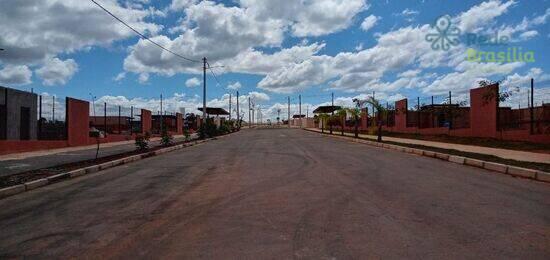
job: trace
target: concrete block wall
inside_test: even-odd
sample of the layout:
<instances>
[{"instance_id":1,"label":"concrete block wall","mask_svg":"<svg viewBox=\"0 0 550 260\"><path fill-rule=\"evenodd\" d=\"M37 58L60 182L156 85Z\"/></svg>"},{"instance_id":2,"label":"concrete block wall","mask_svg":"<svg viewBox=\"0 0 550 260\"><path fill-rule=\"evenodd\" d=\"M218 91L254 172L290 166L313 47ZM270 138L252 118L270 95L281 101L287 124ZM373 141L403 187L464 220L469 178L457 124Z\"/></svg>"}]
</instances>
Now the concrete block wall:
<instances>
[{"instance_id":1,"label":"concrete block wall","mask_svg":"<svg viewBox=\"0 0 550 260\"><path fill-rule=\"evenodd\" d=\"M2 124L6 123L6 140L20 140L21 113L20 112L22 107L28 107L30 111L29 126L29 130L30 140L37 140L37 106L38 96L35 94L27 92L9 88L0 87L0 104L6 105L7 111L7 117L6 122L2 122Z\"/></svg>"}]
</instances>

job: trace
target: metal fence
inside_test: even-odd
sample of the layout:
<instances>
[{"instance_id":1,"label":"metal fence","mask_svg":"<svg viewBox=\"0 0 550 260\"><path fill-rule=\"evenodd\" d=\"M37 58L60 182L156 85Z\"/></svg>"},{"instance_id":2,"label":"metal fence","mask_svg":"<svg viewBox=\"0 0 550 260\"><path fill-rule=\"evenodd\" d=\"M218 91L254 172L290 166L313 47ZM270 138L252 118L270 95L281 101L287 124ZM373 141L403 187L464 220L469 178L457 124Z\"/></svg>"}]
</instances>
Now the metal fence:
<instances>
[{"instance_id":1,"label":"metal fence","mask_svg":"<svg viewBox=\"0 0 550 260\"><path fill-rule=\"evenodd\" d=\"M446 127L453 128L469 128L469 97L466 95L453 95L450 91L448 95L436 95L428 97L418 97L408 103L407 118L407 127L430 128Z\"/></svg>"},{"instance_id":2,"label":"metal fence","mask_svg":"<svg viewBox=\"0 0 550 260\"><path fill-rule=\"evenodd\" d=\"M40 140L63 140L67 139L66 110L66 98L62 98L52 95L43 94L38 97L37 111L38 115L37 130L37 138Z\"/></svg>"},{"instance_id":3,"label":"metal fence","mask_svg":"<svg viewBox=\"0 0 550 260\"><path fill-rule=\"evenodd\" d=\"M106 102L93 102L90 113L90 127L109 134L129 134L141 132L141 110L132 106L126 106L110 104Z\"/></svg>"}]
</instances>

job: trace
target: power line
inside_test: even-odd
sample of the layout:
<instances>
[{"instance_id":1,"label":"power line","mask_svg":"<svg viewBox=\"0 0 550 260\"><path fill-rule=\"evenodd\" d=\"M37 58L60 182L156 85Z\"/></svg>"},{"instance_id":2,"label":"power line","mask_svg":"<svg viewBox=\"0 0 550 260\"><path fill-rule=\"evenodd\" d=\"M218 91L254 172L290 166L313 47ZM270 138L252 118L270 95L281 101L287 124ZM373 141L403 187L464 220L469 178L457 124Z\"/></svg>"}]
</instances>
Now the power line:
<instances>
[{"instance_id":1,"label":"power line","mask_svg":"<svg viewBox=\"0 0 550 260\"><path fill-rule=\"evenodd\" d=\"M152 43L158 47L178 57L191 62L201 62L198 60L196 60L185 57L168 49L163 46L152 40L148 37L141 33L125 22L116 16L104 7L94 0L91 0L91 1L111 16L124 25L130 29L138 35L144 39Z\"/></svg>"},{"instance_id":2,"label":"power line","mask_svg":"<svg viewBox=\"0 0 550 260\"><path fill-rule=\"evenodd\" d=\"M212 68L208 62L207 61L208 68L215 79L220 86L222 85L220 81L219 82L218 78L212 69ZM220 67L224 67L222 66L217 66Z\"/></svg>"}]
</instances>

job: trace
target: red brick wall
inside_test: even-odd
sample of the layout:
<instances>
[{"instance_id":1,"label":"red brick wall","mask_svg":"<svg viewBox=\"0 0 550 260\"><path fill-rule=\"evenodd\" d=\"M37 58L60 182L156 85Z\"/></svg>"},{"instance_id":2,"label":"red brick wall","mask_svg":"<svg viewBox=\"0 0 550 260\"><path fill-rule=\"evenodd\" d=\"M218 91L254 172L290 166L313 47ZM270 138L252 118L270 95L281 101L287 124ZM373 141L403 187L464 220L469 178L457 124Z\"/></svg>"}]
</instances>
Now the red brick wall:
<instances>
[{"instance_id":1,"label":"red brick wall","mask_svg":"<svg viewBox=\"0 0 550 260\"><path fill-rule=\"evenodd\" d=\"M407 99L401 99L403 100L396 101L395 104L396 111L395 118L395 129L398 131L403 131L406 129L407 121L407 117L408 103Z\"/></svg>"},{"instance_id":2,"label":"red brick wall","mask_svg":"<svg viewBox=\"0 0 550 260\"><path fill-rule=\"evenodd\" d=\"M89 141L89 102L71 98L67 98L67 103L66 101L67 109L66 113L67 117L67 141L69 146L74 146L87 145Z\"/></svg>"},{"instance_id":3,"label":"red brick wall","mask_svg":"<svg viewBox=\"0 0 550 260\"><path fill-rule=\"evenodd\" d=\"M180 113L176 113L176 120L177 134L181 135L182 133L183 135L183 115Z\"/></svg>"},{"instance_id":4,"label":"red brick wall","mask_svg":"<svg viewBox=\"0 0 550 260\"><path fill-rule=\"evenodd\" d=\"M478 137L491 137L496 138L497 136L498 96L499 88L498 84L494 84L489 86L473 89L470 90L470 101L471 105L470 114L470 126L472 135Z\"/></svg>"},{"instance_id":5,"label":"red brick wall","mask_svg":"<svg viewBox=\"0 0 550 260\"><path fill-rule=\"evenodd\" d=\"M367 108L363 108L362 110L361 108L361 112L360 116L361 116L360 120L360 124L359 126L361 130L366 130L368 127L368 110Z\"/></svg>"},{"instance_id":6,"label":"red brick wall","mask_svg":"<svg viewBox=\"0 0 550 260\"><path fill-rule=\"evenodd\" d=\"M151 133L152 121L152 116L151 111L143 109L141 109L141 119L142 129L142 133L146 133L147 132Z\"/></svg>"},{"instance_id":7,"label":"red brick wall","mask_svg":"<svg viewBox=\"0 0 550 260\"><path fill-rule=\"evenodd\" d=\"M63 140L54 140L50 141L42 140L38 141L34 140L0 140L0 155L3 155L17 153L35 151L40 150L53 149L67 147L68 145L67 141Z\"/></svg>"}]
</instances>

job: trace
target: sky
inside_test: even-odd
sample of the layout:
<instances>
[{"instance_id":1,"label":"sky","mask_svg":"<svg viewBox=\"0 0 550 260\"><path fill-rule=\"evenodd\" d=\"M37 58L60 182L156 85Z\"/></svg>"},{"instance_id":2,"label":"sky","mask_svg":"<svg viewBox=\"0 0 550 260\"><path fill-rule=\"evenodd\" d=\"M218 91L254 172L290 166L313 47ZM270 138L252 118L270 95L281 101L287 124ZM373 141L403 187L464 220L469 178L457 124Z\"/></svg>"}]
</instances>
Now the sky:
<instances>
[{"instance_id":1,"label":"sky","mask_svg":"<svg viewBox=\"0 0 550 260\"><path fill-rule=\"evenodd\" d=\"M202 57L207 57L213 71L207 74L207 105L228 108L230 93L234 110L236 91L240 94L240 106L247 108L249 96L255 108L260 109L264 119L275 119L280 108L282 119L287 117L287 96L291 101L291 114L298 114L299 94L302 102L302 114L309 113L318 106L330 104L332 93L336 105L353 106L352 98L364 99L374 94L383 104L409 97L411 107L420 96L421 103L430 103L432 94L438 103L443 101L451 90L454 102L468 102L468 90L477 86L480 80L501 81L501 90L512 94L501 106L526 107L530 78L535 80L535 103L550 102L550 25L550 0L532 1L448 1L432 0L416 1L318 0L242 0L220 1L176 0L95 0L100 4L141 33L178 56L167 51L138 36L89 0L0 0L0 67L0 85L60 98L68 96L98 103L159 110L161 93L165 110L193 112L202 105ZM513 57L513 50L523 53L515 58L498 60L499 55ZM480 59L467 59L472 50L478 54ZM448 21L446 26L435 21ZM241 110L244 120L249 116Z\"/></svg>"}]
</instances>

